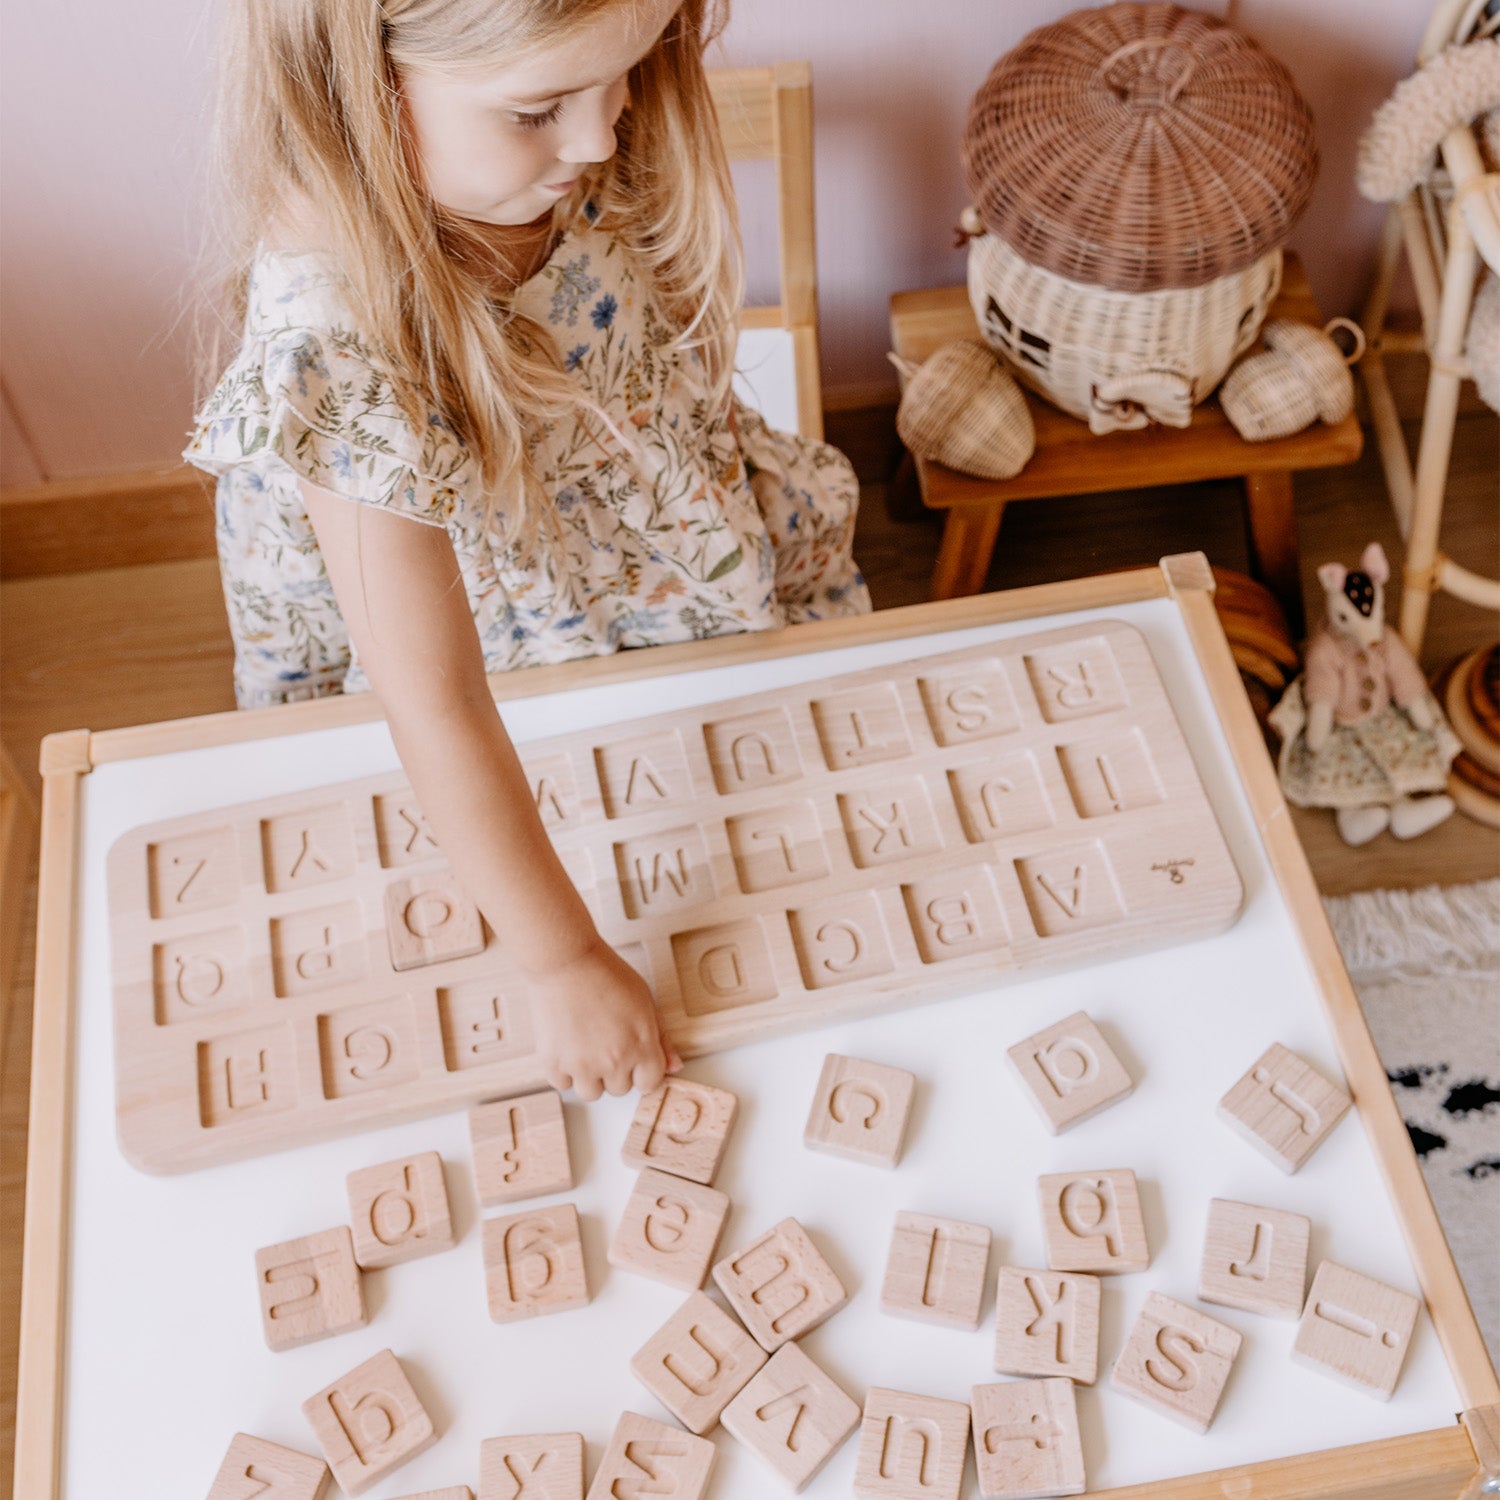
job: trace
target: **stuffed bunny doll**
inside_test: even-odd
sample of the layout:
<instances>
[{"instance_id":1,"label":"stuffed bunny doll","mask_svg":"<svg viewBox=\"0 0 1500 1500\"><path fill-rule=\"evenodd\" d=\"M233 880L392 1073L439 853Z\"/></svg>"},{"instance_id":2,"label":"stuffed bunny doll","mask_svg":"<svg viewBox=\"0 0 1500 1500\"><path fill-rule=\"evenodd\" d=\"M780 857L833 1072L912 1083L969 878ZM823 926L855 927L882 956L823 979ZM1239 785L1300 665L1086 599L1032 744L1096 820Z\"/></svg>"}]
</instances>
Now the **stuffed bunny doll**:
<instances>
[{"instance_id":1,"label":"stuffed bunny doll","mask_svg":"<svg viewBox=\"0 0 1500 1500\"><path fill-rule=\"evenodd\" d=\"M1351 847L1367 843L1388 826L1396 838L1412 838L1435 827L1452 813L1455 803L1443 793L1450 763L1460 749L1407 646L1384 622L1384 588L1390 568L1378 542L1364 550L1358 571L1330 562L1317 570L1326 594L1326 619L1309 638L1304 674L1293 683L1270 717L1282 740L1278 769L1284 794L1294 805L1334 808L1340 835Z\"/></svg>"}]
</instances>

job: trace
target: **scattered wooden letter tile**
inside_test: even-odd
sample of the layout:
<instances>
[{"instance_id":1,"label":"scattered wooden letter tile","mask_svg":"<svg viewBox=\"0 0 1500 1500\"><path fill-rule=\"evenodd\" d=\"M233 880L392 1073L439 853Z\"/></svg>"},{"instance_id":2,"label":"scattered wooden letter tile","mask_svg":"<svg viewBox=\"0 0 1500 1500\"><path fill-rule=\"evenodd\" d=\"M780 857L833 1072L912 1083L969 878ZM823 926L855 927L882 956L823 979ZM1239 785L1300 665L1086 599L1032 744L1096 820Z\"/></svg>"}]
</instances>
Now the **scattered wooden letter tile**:
<instances>
[{"instance_id":1,"label":"scattered wooden letter tile","mask_svg":"<svg viewBox=\"0 0 1500 1500\"><path fill-rule=\"evenodd\" d=\"M301 1404L339 1485L349 1497L360 1493L436 1442L437 1432L413 1390L396 1356L388 1348L372 1357Z\"/></svg>"},{"instance_id":2,"label":"scattered wooden letter tile","mask_svg":"<svg viewBox=\"0 0 1500 1500\"><path fill-rule=\"evenodd\" d=\"M608 1251L608 1263L692 1292L703 1285L729 1209L729 1198L719 1190L648 1168L640 1173Z\"/></svg>"},{"instance_id":3,"label":"scattered wooden letter tile","mask_svg":"<svg viewBox=\"0 0 1500 1500\"><path fill-rule=\"evenodd\" d=\"M845 1288L797 1220L788 1217L740 1253L721 1260L713 1267L714 1279L750 1333L767 1352L775 1352L783 1343L800 1337L824 1321L848 1299Z\"/></svg>"},{"instance_id":4,"label":"scattered wooden letter tile","mask_svg":"<svg viewBox=\"0 0 1500 1500\"><path fill-rule=\"evenodd\" d=\"M867 1393L861 1423L854 1493L864 1500L959 1500L965 1465L971 1414L965 1403L871 1386Z\"/></svg>"},{"instance_id":5,"label":"scattered wooden letter tile","mask_svg":"<svg viewBox=\"0 0 1500 1500\"><path fill-rule=\"evenodd\" d=\"M632 1372L689 1431L702 1435L716 1425L723 1409L767 1359L767 1354L736 1320L702 1291L695 1291L630 1360Z\"/></svg>"},{"instance_id":6,"label":"scattered wooden letter tile","mask_svg":"<svg viewBox=\"0 0 1500 1500\"><path fill-rule=\"evenodd\" d=\"M1151 1292L1111 1375L1111 1385L1200 1433L1208 1431L1243 1338L1238 1331L1160 1293Z\"/></svg>"},{"instance_id":7,"label":"scattered wooden letter tile","mask_svg":"<svg viewBox=\"0 0 1500 1500\"><path fill-rule=\"evenodd\" d=\"M625 1164L641 1168L653 1168L709 1186L716 1174L739 1103L732 1092L675 1076L640 1098L621 1153Z\"/></svg>"},{"instance_id":8,"label":"scattered wooden letter tile","mask_svg":"<svg viewBox=\"0 0 1500 1500\"><path fill-rule=\"evenodd\" d=\"M1285 1046L1273 1044L1221 1099L1217 1110L1226 1123L1287 1173L1295 1173L1352 1104L1349 1096Z\"/></svg>"},{"instance_id":9,"label":"scattered wooden letter tile","mask_svg":"<svg viewBox=\"0 0 1500 1500\"><path fill-rule=\"evenodd\" d=\"M1216 1198L1211 1200L1198 1293L1201 1301L1294 1321L1301 1316L1305 1294L1310 1222L1304 1215Z\"/></svg>"},{"instance_id":10,"label":"scattered wooden letter tile","mask_svg":"<svg viewBox=\"0 0 1500 1500\"><path fill-rule=\"evenodd\" d=\"M322 1459L243 1433L237 1433L233 1438L206 1500L244 1500L255 1496L262 1500L323 1500L331 1474Z\"/></svg>"},{"instance_id":11,"label":"scattered wooden letter tile","mask_svg":"<svg viewBox=\"0 0 1500 1500\"><path fill-rule=\"evenodd\" d=\"M508 1322L583 1306L589 1299L577 1210L570 1202L483 1221L482 1248L490 1316L495 1322Z\"/></svg>"},{"instance_id":12,"label":"scattered wooden letter tile","mask_svg":"<svg viewBox=\"0 0 1500 1500\"><path fill-rule=\"evenodd\" d=\"M455 1242L441 1156L436 1152L426 1152L348 1173L347 1182L355 1258L362 1268L384 1267L450 1248Z\"/></svg>"},{"instance_id":13,"label":"scattered wooden letter tile","mask_svg":"<svg viewBox=\"0 0 1500 1500\"><path fill-rule=\"evenodd\" d=\"M1037 1180L1050 1269L1110 1274L1144 1270L1150 1259L1135 1174L1127 1168L1100 1172L1048 1174Z\"/></svg>"},{"instance_id":14,"label":"scattered wooden letter tile","mask_svg":"<svg viewBox=\"0 0 1500 1500\"><path fill-rule=\"evenodd\" d=\"M1084 1385L1092 1385L1097 1378L1101 1282L1093 1275L1008 1267L1000 1267L996 1296L996 1336L994 1366L998 1373L1027 1377L1065 1377Z\"/></svg>"},{"instance_id":15,"label":"scattered wooden letter tile","mask_svg":"<svg viewBox=\"0 0 1500 1500\"><path fill-rule=\"evenodd\" d=\"M915 1087L915 1075L902 1069L830 1053L825 1060L803 1137L808 1148L893 1168L900 1156Z\"/></svg>"},{"instance_id":16,"label":"scattered wooden letter tile","mask_svg":"<svg viewBox=\"0 0 1500 1500\"><path fill-rule=\"evenodd\" d=\"M484 924L477 908L462 891L451 872L436 871L392 882L385 892L385 911L391 966L399 972L482 953L485 946Z\"/></svg>"},{"instance_id":17,"label":"scattered wooden letter tile","mask_svg":"<svg viewBox=\"0 0 1500 1500\"><path fill-rule=\"evenodd\" d=\"M472 1492L467 1485L456 1485L437 1490L431 1490L398 1497L398 1500L475 1500Z\"/></svg>"},{"instance_id":18,"label":"scattered wooden letter tile","mask_svg":"<svg viewBox=\"0 0 1500 1500\"><path fill-rule=\"evenodd\" d=\"M1007 1055L1051 1132L1055 1134L1094 1115L1131 1093L1133 1081L1091 1018L1081 1010L1008 1049Z\"/></svg>"},{"instance_id":19,"label":"scattered wooden letter tile","mask_svg":"<svg viewBox=\"0 0 1500 1500\"><path fill-rule=\"evenodd\" d=\"M559 1433L491 1438L481 1442L478 1500L584 1500L584 1443L581 1433Z\"/></svg>"},{"instance_id":20,"label":"scattered wooden letter tile","mask_svg":"<svg viewBox=\"0 0 1500 1500\"><path fill-rule=\"evenodd\" d=\"M722 1412L720 1420L725 1429L763 1461L790 1490L800 1493L859 1423L860 1406L794 1343L783 1345Z\"/></svg>"},{"instance_id":21,"label":"scattered wooden letter tile","mask_svg":"<svg viewBox=\"0 0 1500 1500\"><path fill-rule=\"evenodd\" d=\"M469 1118L475 1185L483 1207L494 1207L529 1197L569 1190L574 1184L561 1096L553 1089L530 1095L483 1104L470 1109Z\"/></svg>"},{"instance_id":22,"label":"scattered wooden letter tile","mask_svg":"<svg viewBox=\"0 0 1500 1500\"><path fill-rule=\"evenodd\" d=\"M1070 1380L1058 1377L1001 1384L975 1385L971 1396L972 1426L980 1495L986 1500L1040 1500L1084 1492L1086 1481L1074 1387Z\"/></svg>"},{"instance_id":23,"label":"scattered wooden letter tile","mask_svg":"<svg viewBox=\"0 0 1500 1500\"><path fill-rule=\"evenodd\" d=\"M1394 1391L1412 1336L1421 1302L1416 1297L1326 1259L1317 1268L1293 1346L1293 1357L1388 1401Z\"/></svg>"},{"instance_id":24,"label":"scattered wooden letter tile","mask_svg":"<svg viewBox=\"0 0 1500 1500\"><path fill-rule=\"evenodd\" d=\"M967 1329L977 1328L984 1293L991 1236L988 1226L906 1212L897 1212L881 1294L880 1308L887 1313Z\"/></svg>"},{"instance_id":25,"label":"scattered wooden letter tile","mask_svg":"<svg viewBox=\"0 0 1500 1500\"><path fill-rule=\"evenodd\" d=\"M692 1435L674 1427L628 1411L620 1417L587 1494L587 1500L620 1500L624 1497L657 1494L677 1500L702 1500L717 1453L712 1441Z\"/></svg>"},{"instance_id":26,"label":"scattered wooden letter tile","mask_svg":"<svg viewBox=\"0 0 1500 1500\"><path fill-rule=\"evenodd\" d=\"M338 1227L256 1250L255 1260L266 1344L274 1351L289 1349L365 1326L367 1318L359 1267L356 1263L350 1230L342 1225Z\"/></svg>"}]
</instances>

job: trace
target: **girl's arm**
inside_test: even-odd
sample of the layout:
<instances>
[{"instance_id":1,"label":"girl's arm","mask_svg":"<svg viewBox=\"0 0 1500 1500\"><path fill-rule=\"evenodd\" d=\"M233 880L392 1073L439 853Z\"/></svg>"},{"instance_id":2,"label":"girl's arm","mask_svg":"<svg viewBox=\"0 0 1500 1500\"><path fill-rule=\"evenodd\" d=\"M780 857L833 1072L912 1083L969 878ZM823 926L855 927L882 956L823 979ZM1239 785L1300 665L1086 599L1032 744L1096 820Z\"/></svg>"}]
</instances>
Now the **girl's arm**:
<instances>
[{"instance_id":1,"label":"girl's arm","mask_svg":"<svg viewBox=\"0 0 1500 1500\"><path fill-rule=\"evenodd\" d=\"M443 529L351 501L302 482L302 492L343 618L382 706L413 789L455 874L499 937L503 948L528 977L541 1060L553 1087L574 1089L582 1100L655 1086L681 1063L660 1026L648 984L603 941L544 832L522 767L488 690L478 638L450 538Z\"/></svg>"}]
</instances>

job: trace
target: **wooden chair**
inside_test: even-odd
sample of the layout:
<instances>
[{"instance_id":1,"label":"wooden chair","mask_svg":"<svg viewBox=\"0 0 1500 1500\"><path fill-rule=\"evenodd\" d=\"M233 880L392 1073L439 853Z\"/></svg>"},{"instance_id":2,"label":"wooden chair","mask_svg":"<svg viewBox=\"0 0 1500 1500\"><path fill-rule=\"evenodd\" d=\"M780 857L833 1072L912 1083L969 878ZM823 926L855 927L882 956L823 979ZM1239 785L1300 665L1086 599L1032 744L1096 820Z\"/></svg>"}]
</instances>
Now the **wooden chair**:
<instances>
[{"instance_id":1,"label":"wooden chair","mask_svg":"<svg viewBox=\"0 0 1500 1500\"><path fill-rule=\"evenodd\" d=\"M945 512L944 532L932 584L933 598L948 598L982 591L1006 504L1016 501L1227 478L1243 479L1254 573L1275 592L1294 627L1301 628L1302 607L1291 476L1295 470L1346 464L1359 458L1362 434L1353 414L1332 427L1319 424L1288 438L1258 443L1242 441L1213 399L1194 408L1189 428L1156 426L1095 436L1088 426L1026 390L1036 432L1036 450L1026 467L1010 480L990 481L965 475L919 458L914 467L924 505ZM980 336L964 286L896 293L891 302L891 344L897 354L918 364L950 339ZM1323 326L1298 258L1287 254L1282 289L1269 315Z\"/></svg>"},{"instance_id":2,"label":"wooden chair","mask_svg":"<svg viewBox=\"0 0 1500 1500\"><path fill-rule=\"evenodd\" d=\"M1466 336L1481 260L1500 275L1500 173L1487 174L1473 128L1452 129L1438 147L1442 171L1390 208L1373 287L1363 318L1367 350L1360 366L1368 394L1371 419L1392 504L1406 547L1400 620L1401 638L1420 657L1431 595L1442 590L1488 611L1500 610L1500 582L1461 567L1439 550L1441 520L1462 380L1467 377ZM1382 358L1392 352L1426 352L1431 360L1417 458L1414 469ZM1419 49L1418 63L1425 63L1451 43L1468 39L1480 25L1491 35L1500 31L1500 19L1484 13L1469 0L1440 0ZM1392 287L1404 249L1421 310L1422 333L1410 335L1385 329Z\"/></svg>"},{"instance_id":3,"label":"wooden chair","mask_svg":"<svg viewBox=\"0 0 1500 1500\"><path fill-rule=\"evenodd\" d=\"M775 167L781 302L775 306L746 308L741 320L743 350L762 331L782 330L787 337L788 363L794 379L798 431L806 436L823 437L822 403L818 359L811 69L806 61L793 61L760 68L709 70L708 77L730 162L770 158Z\"/></svg>"}]
</instances>

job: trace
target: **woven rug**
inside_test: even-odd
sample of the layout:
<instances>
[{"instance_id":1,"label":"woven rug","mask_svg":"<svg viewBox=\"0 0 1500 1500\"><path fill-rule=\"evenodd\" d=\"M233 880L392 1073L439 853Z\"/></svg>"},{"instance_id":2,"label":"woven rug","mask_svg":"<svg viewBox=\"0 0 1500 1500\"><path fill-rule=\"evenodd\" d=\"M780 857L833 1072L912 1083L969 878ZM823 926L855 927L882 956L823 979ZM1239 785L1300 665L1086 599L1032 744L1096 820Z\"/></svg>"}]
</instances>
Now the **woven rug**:
<instances>
[{"instance_id":1,"label":"woven rug","mask_svg":"<svg viewBox=\"0 0 1500 1500\"><path fill-rule=\"evenodd\" d=\"M1325 900L1326 907L1493 1361L1500 1367L1500 1039L1500 879L1470 885L1412 891L1374 891Z\"/></svg>"}]
</instances>

